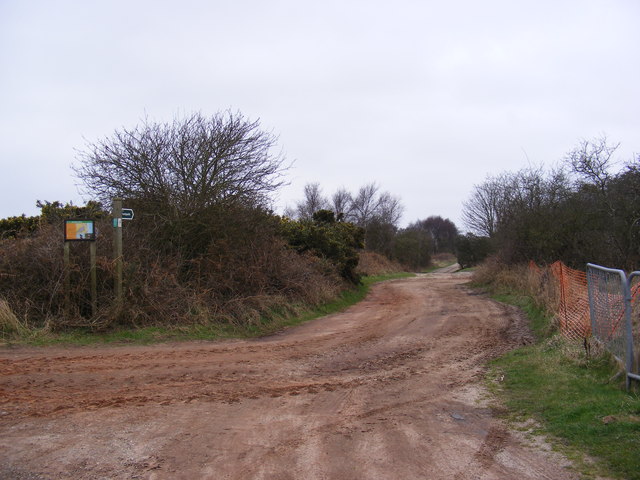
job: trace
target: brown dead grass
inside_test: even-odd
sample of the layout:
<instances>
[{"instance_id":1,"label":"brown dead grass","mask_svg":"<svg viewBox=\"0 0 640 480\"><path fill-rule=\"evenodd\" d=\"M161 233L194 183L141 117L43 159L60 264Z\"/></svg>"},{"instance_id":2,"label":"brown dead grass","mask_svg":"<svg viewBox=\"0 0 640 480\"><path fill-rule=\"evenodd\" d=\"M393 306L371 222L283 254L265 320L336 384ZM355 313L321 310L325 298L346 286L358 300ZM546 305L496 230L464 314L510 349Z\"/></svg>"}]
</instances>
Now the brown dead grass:
<instances>
[{"instance_id":1,"label":"brown dead grass","mask_svg":"<svg viewBox=\"0 0 640 480\"><path fill-rule=\"evenodd\" d=\"M474 283L488 285L497 291L514 292L532 298L536 305L553 315L558 311L559 299L559 291L551 273L548 268L533 269L526 265L509 265L501 261L496 257L490 257L475 269L473 276Z\"/></svg>"},{"instance_id":2,"label":"brown dead grass","mask_svg":"<svg viewBox=\"0 0 640 480\"><path fill-rule=\"evenodd\" d=\"M80 327L98 331L121 327L174 326L214 323L252 325L270 318L294 314L302 306L313 307L336 298L345 285L332 264L310 254L300 254L289 248L283 240L269 233L259 236L244 236L243 242L215 244L215 252L188 261L177 254L159 253L149 247L148 239L130 228L128 233L123 271L124 283L123 303L119 305L114 300L115 263L110 259L111 250L110 224L102 222L97 225L103 234L97 240L97 278L98 312L92 316L90 304L88 252L86 244L71 245L69 308L65 301L63 251L59 225L45 225L30 237L0 240L0 290L3 296L0 305L0 332L7 335L44 328L54 331Z\"/></svg>"},{"instance_id":3,"label":"brown dead grass","mask_svg":"<svg viewBox=\"0 0 640 480\"><path fill-rule=\"evenodd\" d=\"M407 270L400 263L390 260L386 257L377 253L368 251L362 251L360 254L360 260L356 272L361 275L369 276L403 272Z\"/></svg>"},{"instance_id":4,"label":"brown dead grass","mask_svg":"<svg viewBox=\"0 0 640 480\"><path fill-rule=\"evenodd\" d=\"M0 334L11 333L21 333L25 330L25 326L20 321L14 313L9 304L4 299L0 299Z\"/></svg>"}]
</instances>

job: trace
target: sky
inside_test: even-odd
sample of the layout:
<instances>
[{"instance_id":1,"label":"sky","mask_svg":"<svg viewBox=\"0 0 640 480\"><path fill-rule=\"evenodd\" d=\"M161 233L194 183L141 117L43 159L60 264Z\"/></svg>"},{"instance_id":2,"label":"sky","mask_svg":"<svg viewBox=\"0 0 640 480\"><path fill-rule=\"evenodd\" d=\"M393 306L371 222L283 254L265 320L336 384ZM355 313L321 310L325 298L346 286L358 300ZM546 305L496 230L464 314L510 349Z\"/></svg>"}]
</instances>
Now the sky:
<instances>
[{"instance_id":1,"label":"sky","mask_svg":"<svg viewBox=\"0 0 640 480\"><path fill-rule=\"evenodd\" d=\"M239 111L279 137L279 148L292 166L285 174L289 184L278 192L273 205L278 212L302 199L304 184L318 182L327 196L342 187L353 192L370 181L400 198L404 206L403 225L435 214L450 219L464 230L460 219L464 201L487 176L532 166L555 166L578 142L603 136L620 145L615 158L622 163L640 155L640 2L636 0L411 1L343 0L124 1L0 0L0 218L22 214L37 215L36 200L82 203L91 198L82 192L74 172L79 152L118 129L135 127L145 117L162 123L197 111L207 116L225 110Z\"/></svg>"}]
</instances>

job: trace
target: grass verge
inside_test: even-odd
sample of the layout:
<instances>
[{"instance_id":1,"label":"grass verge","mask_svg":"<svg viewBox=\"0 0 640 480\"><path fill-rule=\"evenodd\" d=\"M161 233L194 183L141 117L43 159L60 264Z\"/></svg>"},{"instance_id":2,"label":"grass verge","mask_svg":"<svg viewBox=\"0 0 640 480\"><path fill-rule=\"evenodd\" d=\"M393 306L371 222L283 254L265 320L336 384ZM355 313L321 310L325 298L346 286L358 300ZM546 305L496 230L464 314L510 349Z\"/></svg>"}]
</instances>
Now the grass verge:
<instances>
[{"instance_id":1,"label":"grass verge","mask_svg":"<svg viewBox=\"0 0 640 480\"><path fill-rule=\"evenodd\" d=\"M322 316L341 311L362 300L366 295L373 284L387 280L415 276L411 273L395 273L391 274L364 277L361 285L344 291L337 299L313 309L301 309L303 313L295 316L284 315L262 320L254 324L243 326L217 323L213 321L209 323L173 327L155 326L136 328L116 329L106 332L96 332L80 328L54 333L39 330L24 332L5 341L5 345L28 345L37 346L60 345L73 345L77 346L103 344L137 344L141 345L172 341L207 340L259 337L272 334L285 328L303 323Z\"/></svg>"},{"instance_id":2,"label":"grass verge","mask_svg":"<svg viewBox=\"0 0 640 480\"><path fill-rule=\"evenodd\" d=\"M640 480L640 399L637 392L625 392L623 378L614 376L618 368L605 353L594 358L586 358L582 345L573 345L556 335L549 335L550 318L529 298L510 294L502 294L493 297L500 301L521 307L528 315L537 340L535 344L514 350L491 363L487 378L492 389L508 412L509 419L521 421L532 418L540 425L541 433L550 434L552 443L570 458L586 478L597 476Z\"/></svg>"}]
</instances>

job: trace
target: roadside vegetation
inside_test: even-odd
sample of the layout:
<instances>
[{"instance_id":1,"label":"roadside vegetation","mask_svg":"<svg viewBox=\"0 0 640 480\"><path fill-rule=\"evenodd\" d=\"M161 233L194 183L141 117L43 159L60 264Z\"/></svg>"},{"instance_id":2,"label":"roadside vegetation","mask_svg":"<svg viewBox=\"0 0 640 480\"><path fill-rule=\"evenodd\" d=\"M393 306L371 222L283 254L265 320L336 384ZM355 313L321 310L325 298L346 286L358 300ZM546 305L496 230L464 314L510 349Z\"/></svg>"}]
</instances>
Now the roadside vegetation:
<instances>
[{"instance_id":1,"label":"roadside vegetation","mask_svg":"<svg viewBox=\"0 0 640 480\"><path fill-rule=\"evenodd\" d=\"M640 156L623 162L614 157L618 145L610 143L604 136L594 140L583 140L552 170L536 167L489 176L483 183L476 185L463 206L462 218L469 232L457 238L458 262L464 267L476 266L473 278L476 286L487 291L497 300L520 307L528 317L536 341L492 362L488 375L488 381L509 417L551 437L554 445L575 461L584 475L590 478L600 475L613 478L640 479L640 457L636 454L640 440L640 401L637 384L631 392L625 391L625 379L620 366L590 337L576 343L566 340L559 334L555 319L559 304L559 291L550 275L529 269L530 261L543 266L559 261L583 272L588 262L621 269L640 270Z\"/></svg>"},{"instance_id":2,"label":"roadside vegetation","mask_svg":"<svg viewBox=\"0 0 640 480\"><path fill-rule=\"evenodd\" d=\"M582 344L569 342L560 336L554 323L554 310L557 303L557 295L551 282L540 282L539 276L532 275L526 266L508 266L494 258L477 268L473 278L476 287L486 290L497 300L520 307L528 317L535 339L534 343L515 350L491 362L487 377L488 384L499 400L498 409L517 425L533 433L546 435L554 446L568 456L587 478L602 476L625 479L640 479L640 458L637 454L637 447L640 443L640 399L637 388L627 393L624 387L624 377L619 374L619 366L610 356L593 345L588 356Z\"/></svg>"},{"instance_id":3,"label":"roadside vegetation","mask_svg":"<svg viewBox=\"0 0 640 480\"><path fill-rule=\"evenodd\" d=\"M399 198L388 192L383 192L375 182L361 186L356 192L351 192L341 187L329 196L325 195L319 183L310 183L305 186L303 199L298 202L294 208L289 208L286 213L288 217L304 221L313 217L317 212L326 210L334 212L337 220L352 223L363 230L365 250L380 254L412 271L419 271L430 266L434 255L445 253L453 254L455 250L455 241L459 233L457 228L453 222L440 216L432 216L411 223L404 228L400 228L399 222L404 208Z\"/></svg>"},{"instance_id":4,"label":"roadside vegetation","mask_svg":"<svg viewBox=\"0 0 640 480\"><path fill-rule=\"evenodd\" d=\"M573 268L582 269L589 262L611 267L632 270L640 268L640 155L632 159L615 159L617 145L602 137L591 141L582 141L553 168L531 167L513 172L504 172L490 176L483 182L475 186L469 197L463 204L462 219L469 232L458 239L461 263L465 267L481 261L489 255L495 255L508 264L535 262L542 265L560 261Z\"/></svg>"},{"instance_id":5,"label":"roadside vegetation","mask_svg":"<svg viewBox=\"0 0 640 480\"><path fill-rule=\"evenodd\" d=\"M14 335L4 336L4 345L29 345L38 346L71 345L78 346L100 344L137 344L141 345L163 342L205 340L219 340L233 338L247 338L260 337L276 333L286 328L298 325L322 316L342 311L364 299L373 284L378 282L413 276L410 272L396 271L398 272L362 276L362 282L352 288L343 290L336 298L313 308L303 304L294 307L296 314L279 315L275 312L270 316L251 324L234 324L215 322L192 324L159 325L134 328L127 327L113 328L106 331L96 331L85 327L73 328L55 332L44 329L13 329ZM4 314L0 303L0 317Z\"/></svg>"},{"instance_id":6,"label":"roadside vegetation","mask_svg":"<svg viewBox=\"0 0 640 480\"><path fill-rule=\"evenodd\" d=\"M371 182L353 194L341 188L330 201L323 197L318 184L308 184L298 205L281 216L271 210L273 194L284 184L288 167L284 155L277 150L277 137L240 113L227 111L208 117L196 113L165 123L144 119L138 126L117 130L111 135L86 145L74 167L78 181L92 200L82 206L39 200L40 216L0 218L0 338L8 341L82 337L92 333L101 338L168 338L266 334L315 311L321 311L362 294L372 275L421 270L430 264L431 256L451 246L458 229L449 221L435 216L400 229L399 222L403 209L400 199ZM90 282L88 242L70 242L70 268L65 268L63 249L64 220L93 219L96 230L97 312L93 308ZM111 208L113 198L122 198L125 208L135 210L135 220L123 222L123 301L116 302L116 268Z\"/></svg>"},{"instance_id":7,"label":"roadside vegetation","mask_svg":"<svg viewBox=\"0 0 640 480\"><path fill-rule=\"evenodd\" d=\"M130 249L125 265L126 303L117 313L110 309L113 293L114 265L108 257L98 257L99 302L107 305L96 318L88 315L87 280L86 245L73 245L72 254L78 256L72 270L73 289L70 294L75 304L74 311L66 312L62 288L63 268L61 246L61 222L74 207L57 203L52 210L58 214L42 217L34 231L0 241L4 254L0 262L6 273L1 280L4 297L0 299L0 338L6 343L23 343L37 345L61 343L79 344L121 342L144 343L175 340L227 338L266 335L288 326L345 308L363 298L371 284L377 281L409 275L405 266L382 255L362 249L362 230L350 223L334 221L332 212L322 212L309 222L271 216L261 225L271 230L253 236L250 251L237 242L223 251L218 250L218 263L211 265L211 259L200 257L197 273L193 272L193 262L181 268L189 268L189 277L182 277L178 260L161 262L161 256L149 259L149 251L133 229L128 231L128 245L135 244L145 255ZM109 251L109 238L98 238L98 250ZM109 233L109 222L98 220L97 227Z\"/></svg>"}]
</instances>

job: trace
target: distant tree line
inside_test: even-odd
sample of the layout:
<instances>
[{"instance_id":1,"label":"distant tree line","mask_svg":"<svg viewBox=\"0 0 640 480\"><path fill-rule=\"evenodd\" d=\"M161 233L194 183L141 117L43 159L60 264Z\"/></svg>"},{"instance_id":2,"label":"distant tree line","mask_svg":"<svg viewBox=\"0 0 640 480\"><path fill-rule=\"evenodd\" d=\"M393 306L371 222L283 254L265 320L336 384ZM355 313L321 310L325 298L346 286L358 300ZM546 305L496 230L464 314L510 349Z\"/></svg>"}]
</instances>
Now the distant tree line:
<instances>
[{"instance_id":1,"label":"distant tree line","mask_svg":"<svg viewBox=\"0 0 640 480\"><path fill-rule=\"evenodd\" d=\"M640 156L623 165L621 169L614 171L614 156L619 144L610 144L605 137L589 141L583 141L571 151L557 168L547 171L542 168L529 168L488 177L483 183L475 186L463 209L463 221L471 233L463 241L476 242L485 255L493 251L505 262L514 263L532 260L543 264L561 260L570 265L581 268L589 261L628 269L640 268Z\"/></svg>"},{"instance_id":2,"label":"distant tree line","mask_svg":"<svg viewBox=\"0 0 640 480\"><path fill-rule=\"evenodd\" d=\"M376 183L367 183L353 193L342 187L329 196L325 196L319 183L310 183L304 186L303 197L293 208L289 208L285 214L302 222L308 221L318 212L326 211L332 213L338 222L348 222L362 229L364 236L364 248L400 262L408 268L416 270L429 266L432 254L455 251L455 241L459 231L454 223L439 216L431 216L424 220L419 220L401 229L399 225L404 208L399 197L380 189Z\"/></svg>"}]
</instances>

